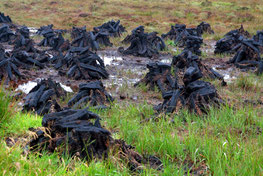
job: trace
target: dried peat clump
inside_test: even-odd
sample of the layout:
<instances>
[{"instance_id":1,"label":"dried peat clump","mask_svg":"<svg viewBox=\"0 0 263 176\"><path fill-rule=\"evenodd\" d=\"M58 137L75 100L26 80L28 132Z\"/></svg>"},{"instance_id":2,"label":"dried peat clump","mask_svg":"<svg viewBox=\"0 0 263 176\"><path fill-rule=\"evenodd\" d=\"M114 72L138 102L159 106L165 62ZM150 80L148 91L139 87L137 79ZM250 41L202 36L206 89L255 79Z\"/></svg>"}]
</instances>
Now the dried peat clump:
<instances>
[{"instance_id":1,"label":"dried peat clump","mask_svg":"<svg viewBox=\"0 0 263 176\"><path fill-rule=\"evenodd\" d=\"M164 34L162 34L162 38L166 39L169 38L171 40L175 40L181 35L184 33L188 33L187 34L196 36L200 37L199 33L198 33L196 28L186 28L186 25L184 24L176 24L174 27L172 24L170 31L168 33ZM183 45L182 43L181 45Z\"/></svg>"},{"instance_id":2,"label":"dried peat clump","mask_svg":"<svg viewBox=\"0 0 263 176\"><path fill-rule=\"evenodd\" d=\"M176 40L179 36L184 34L187 33L194 36L201 37L202 34L206 33L210 34L214 34L214 32L209 24L205 22L201 22L196 28L186 28L186 25L184 24L180 24L172 25L170 31L165 34L162 34L162 38L167 39L167 38L171 40ZM182 42L178 45L183 46L184 46L183 42Z\"/></svg>"},{"instance_id":3,"label":"dried peat clump","mask_svg":"<svg viewBox=\"0 0 263 176\"><path fill-rule=\"evenodd\" d=\"M253 36L253 39L261 45L262 46L259 46L261 53L263 53L263 46L262 48L263 44L263 30L261 31L257 31L257 34Z\"/></svg>"},{"instance_id":4,"label":"dried peat clump","mask_svg":"<svg viewBox=\"0 0 263 176\"><path fill-rule=\"evenodd\" d=\"M0 27L0 42L8 42L12 40L14 38L15 34L9 27L8 25L4 24Z\"/></svg>"},{"instance_id":5,"label":"dried peat clump","mask_svg":"<svg viewBox=\"0 0 263 176\"><path fill-rule=\"evenodd\" d=\"M34 66L36 66L42 69L43 68L45 67L43 63L42 63L38 60L36 59L38 55L34 53L29 53L25 51L21 50L13 50L12 52L12 56L11 56L14 61L15 62L17 66L27 69L29 69L33 67Z\"/></svg>"},{"instance_id":6,"label":"dried peat clump","mask_svg":"<svg viewBox=\"0 0 263 176\"><path fill-rule=\"evenodd\" d=\"M79 47L88 47L92 50L96 50L100 49L100 45L108 46L112 46L112 44L109 39L109 32L105 31L96 30L87 32L86 29L85 25L84 27L80 28L74 27L73 28L71 33L72 39L73 37L72 46Z\"/></svg>"},{"instance_id":7,"label":"dried peat clump","mask_svg":"<svg viewBox=\"0 0 263 176\"><path fill-rule=\"evenodd\" d=\"M69 32L67 30L57 29L53 29L53 24L51 24L46 26L42 26L37 30L36 34L40 35L44 35L42 33L45 31L52 29L54 33L59 34L60 33L64 34L63 33Z\"/></svg>"},{"instance_id":8,"label":"dried peat clump","mask_svg":"<svg viewBox=\"0 0 263 176\"><path fill-rule=\"evenodd\" d=\"M63 69L63 65L67 70L66 74L69 78L73 78L77 80L82 79L88 80L101 79L107 79L109 75L106 70L105 67L103 60L95 53L91 52L88 47L84 48L80 47L71 47L67 54L63 57L62 53L57 57L55 58L57 59L55 67L57 69Z\"/></svg>"},{"instance_id":9,"label":"dried peat clump","mask_svg":"<svg viewBox=\"0 0 263 176\"><path fill-rule=\"evenodd\" d=\"M149 88L153 91L156 85L161 92L165 92L174 88L174 78L171 74L171 66L172 65L159 62L151 63L147 64L147 67L149 71L144 78L134 85L135 87L141 84L149 85Z\"/></svg>"},{"instance_id":10,"label":"dried peat clump","mask_svg":"<svg viewBox=\"0 0 263 176\"><path fill-rule=\"evenodd\" d=\"M38 35L42 35L44 38L38 45L38 46L51 47L52 47L53 42L53 38L54 39L56 35L53 29L53 25L51 24L52 25L42 26L37 32Z\"/></svg>"},{"instance_id":11,"label":"dried peat clump","mask_svg":"<svg viewBox=\"0 0 263 176\"><path fill-rule=\"evenodd\" d=\"M256 40L249 39L245 39L245 38L241 36L238 40L239 40L239 44L235 47L237 51L237 52L233 58L229 60L229 63L232 63L236 65L236 67L243 69L249 69L254 68L260 65L260 63L262 60L260 56L260 51L259 46L263 47L260 43L255 41Z\"/></svg>"},{"instance_id":12,"label":"dried peat clump","mask_svg":"<svg viewBox=\"0 0 263 176\"><path fill-rule=\"evenodd\" d=\"M214 31L212 29L210 24L206 22L201 22L197 27L197 29L198 33L202 35L202 34L206 33L210 34L214 34Z\"/></svg>"},{"instance_id":13,"label":"dried peat clump","mask_svg":"<svg viewBox=\"0 0 263 176\"><path fill-rule=\"evenodd\" d=\"M69 41L65 41L65 40L62 35L62 32L64 31L58 30L57 29L57 33L53 28L53 25L50 25L46 26L42 26L37 32L38 35L42 35L44 38L38 45L38 46L51 47L52 47L53 50L58 51L61 49L65 50L64 49L63 45L69 45Z\"/></svg>"},{"instance_id":14,"label":"dried peat clump","mask_svg":"<svg viewBox=\"0 0 263 176\"><path fill-rule=\"evenodd\" d=\"M177 87L173 90L163 93L164 102L158 105L155 109L160 112L165 111L163 112L170 113L176 112L180 109L185 107L191 111L196 113L200 115L207 112L212 105L218 107L222 101L217 92L215 88L211 83L199 80L202 76L201 70L196 67L190 66L186 70L183 77L183 86L176 82Z\"/></svg>"},{"instance_id":15,"label":"dried peat clump","mask_svg":"<svg viewBox=\"0 0 263 176\"><path fill-rule=\"evenodd\" d=\"M191 35L186 35L184 39L182 40L185 40L185 46L184 50L189 50L197 55L199 55L200 57L201 53L201 49L200 51L201 45L203 42L203 41L202 37L195 36ZM175 42L176 44L176 41Z\"/></svg>"},{"instance_id":16,"label":"dried peat clump","mask_svg":"<svg viewBox=\"0 0 263 176\"><path fill-rule=\"evenodd\" d=\"M205 23L203 25L202 22L198 28L186 28L186 25L182 24L176 24L176 25L171 27L171 29L167 34L163 34L162 37L164 38L168 38L175 41L174 42L175 44L180 47L184 47L185 50L190 50L194 53L198 55L201 55L201 51L200 48L203 41L201 34L206 31L203 30Z\"/></svg>"},{"instance_id":17,"label":"dried peat clump","mask_svg":"<svg viewBox=\"0 0 263 176\"><path fill-rule=\"evenodd\" d=\"M16 30L16 34L21 34L25 39L29 39L30 37L30 32L27 26L23 26L21 27Z\"/></svg>"},{"instance_id":18,"label":"dried peat clump","mask_svg":"<svg viewBox=\"0 0 263 176\"><path fill-rule=\"evenodd\" d=\"M242 24L241 27L239 29L233 30L225 34L224 38L221 39L216 42L216 47L214 53L216 54L229 53L233 53L237 51L237 50L236 46L240 44L240 42L239 38L243 36L244 37L249 38L250 36L250 34L246 31L244 29Z\"/></svg>"},{"instance_id":19,"label":"dried peat clump","mask_svg":"<svg viewBox=\"0 0 263 176\"><path fill-rule=\"evenodd\" d=\"M10 17L9 16L5 16L5 14L0 12L0 23L12 23L12 21Z\"/></svg>"},{"instance_id":20,"label":"dried peat clump","mask_svg":"<svg viewBox=\"0 0 263 176\"><path fill-rule=\"evenodd\" d=\"M149 167L160 170L163 168L162 163L159 158L152 156L145 157L134 151L134 147L128 145L122 140L114 140L111 136L110 132L102 127L100 123L100 117L96 114L86 109L78 110L67 109L63 111L44 115L42 122L43 127L38 130L36 129L31 129L36 135L34 139L30 141L29 145L32 152L42 152L47 151L51 153L56 152L63 154L67 154L71 156L75 156L90 161L95 158L104 159L108 158L109 152L118 157L127 165L131 171L142 171L143 167L149 165ZM93 119L96 122L92 122Z\"/></svg>"},{"instance_id":21,"label":"dried peat clump","mask_svg":"<svg viewBox=\"0 0 263 176\"><path fill-rule=\"evenodd\" d=\"M65 154L67 153L71 156L77 156L83 159L91 160L94 158L107 158L109 147L110 139L110 135L111 135L109 131L101 127L99 120L101 120L99 116L85 109L83 110L75 110L70 109L59 112L44 115L42 122L42 126L48 130L34 130L38 136L31 141L29 145L31 151L36 151L41 152L46 150L52 153L55 152L61 152ZM95 119L95 123L92 123L91 119Z\"/></svg>"},{"instance_id":22,"label":"dried peat clump","mask_svg":"<svg viewBox=\"0 0 263 176\"><path fill-rule=\"evenodd\" d=\"M5 51L2 45L0 47L0 81L5 80L9 82L9 81L23 78L25 77L20 73L18 68L16 64L17 64L14 59L9 56L9 54L5 53Z\"/></svg>"},{"instance_id":23,"label":"dried peat clump","mask_svg":"<svg viewBox=\"0 0 263 176\"><path fill-rule=\"evenodd\" d=\"M33 40L31 38L30 40L29 29L25 26L20 27L22 28L17 29L15 36L15 38L11 43L13 46L14 44L14 50L18 52L22 50L31 53L38 53L39 51L34 46L35 44Z\"/></svg>"},{"instance_id":24,"label":"dried peat clump","mask_svg":"<svg viewBox=\"0 0 263 176\"><path fill-rule=\"evenodd\" d=\"M96 27L94 27L94 31L106 31L108 32L110 36L115 37L119 37L123 34L122 33L126 32L125 27L122 27L124 26L120 24L120 20L116 21L112 20L105 23L100 26Z\"/></svg>"},{"instance_id":25,"label":"dried peat clump","mask_svg":"<svg viewBox=\"0 0 263 176\"><path fill-rule=\"evenodd\" d=\"M34 111L39 115L43 115L48 113L52 110L57 112L61 111L61 108L55 99L57 98L61 98L66 96L66 94L65 90L61 87L59 83L55 83L50 79L46 79L48 80L43 80L36 85L28 94L24 99L25 100L23 108L23 111Z\"/></svg>"},{"instance_id":26,"label":"dried peat clump","mask_svg":"<svg viewBox=\"0 0 263 176\"><path fill-rule=\"evenodd\" d=\"M75 108L82 107L88 104L90 106L103 106L107 103L109 103L113 102L113 99L110 94L107 93L101 81L90 81L92 82L85 83L81 83L79 86L79 92L68 102L68 106L71 107Z\"/></svg>"},{"instance_id":27,"label":"dried peat clump","mask_svg":"<svg viewBox=\"0 0 263 176\"><path fill-rule=\"evenodd\" d=\"M224 83L223 76L216 72L213 68L209 68L209 66L205 65L199 57L191 52L190 50L185 50L180 54L178 55L173 57L172 64L172 65L174 68L176 75L182 78L183 75L186 68L193 67L200 71L201 76L205 78L216 79L222 80Z\"/></svg>"},{"instance_id":28,"label":"dried peat clump","mask_svg":"<svg viewBox=\"0 0 263 176\"><path fill-rule=\"evenodd\" d=\"M144 32L144 26L139 26L132 31L132 34L127 36L123 41L123 43L130 43L130 45L126 50L122 47L119 48L118 51L123 54L126 55L131 55L145 57L152 57L159 54L159 51L166 49L164 48L166 47L164 42L161 37L157 36L158 33L157 32L147 33Z\"/></svg>"}]
</instances>

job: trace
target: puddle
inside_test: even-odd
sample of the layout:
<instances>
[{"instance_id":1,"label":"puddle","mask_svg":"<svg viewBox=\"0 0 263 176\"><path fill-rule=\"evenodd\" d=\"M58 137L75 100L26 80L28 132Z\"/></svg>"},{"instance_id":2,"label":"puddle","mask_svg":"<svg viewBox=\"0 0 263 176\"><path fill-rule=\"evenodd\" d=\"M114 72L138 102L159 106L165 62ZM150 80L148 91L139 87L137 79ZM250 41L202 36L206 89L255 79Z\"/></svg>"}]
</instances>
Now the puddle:
<instances>
[{"instance_id":1,"label":"puddle","mask_svg":"<svg viewBox=\"0 0 263 176\"><path fill-rule=\"evenodd\" d=\"M17 89L14 91L21 91L27 94L37 85L37 82L29 81L30 82L19 85Z\"/></svg>"},{"instance_id":2,"label":"puddle","mask_svg":"<svg viewBox=\"0 0 263 176\"><path fill-rule=\"evenodd\" d=\"M128 86L132 86L139 81L141 80L138 78L130 78L124 77L120 78L120 77L114 75L110 75L109 78L109 80L106 80L104 81L105 87L110 88L113 86L121 87L123 84L127 84Z\"/></svg>"},{"instance_id":3,"label":"puddle","mask_svg":"<svg viewBox=\"0 0 263 176\"><path fill-rule=\"evenodd\" d=\"M5 49L5 52L11 52L13 50L11 49Z\"/></svg>"},{"instance_id":4,"label":"puddle","mask_svg":"<svg viewBox=\"0 0 263 176\"><path fill-rule=\"evenodd\" d=\"M30 81L26 83L19 85L17 89L14 91L21 91L26 94L28 94L37 84L37 82L41 81L41 79L37 79L34 81ZM68 86L64 85L61 83L59 83L63 89L67 92L73 93L72 92L74 91Z\"/></svg>"},{"instance_id":5,"label":"puddle","mask_svg":"<svg viewBox=\"0 0 263 176\"><path fill-rule=\"evenodd\" d=\"M173 48L172 51L177 52L175 53L180 54L184 49L185 48L178 47L177 48Z\"/></svg>"},{"instance_id":6,"label":"puddle","mask_svg":"<svg viewBox=\"0 0 263 176\"><path fill-rule=\"evenodd\" d=\"M59 83L62 88L67 92L73 93L73 90L68 86L64 85L61 83Z\"/></svg>"},{"instance_id":7,"label":"puddle","mask_svg":"<svg viewBox=\"0 0 263 176\"><path fill-rule=\"evenodd\" d=\"M213 66L212 68L217 72L222 75L224 76L224 80L227 82L231 82L238 77L234 76L233 77L234 73L234 72L233 68L229 67L231 68L224 69L219 67Z\"/></svg>"},{"instance_id":8,"label":"puddle","mask_svg":"<svg viewBox=\"0 0 263 176\"><path fill-rule=\"evenodd\" d=\"M55 57L51 54L47 52L44 53L46 54L51 58Z\"/></svg>"},{"instance_id":9,"label":"puddle","mask_svg":"<svg viewBox=\"0 0 263 176\"><path fill-rule=\"evenodd\" d=\"M216 41L209 41L207 42L206 42L204 47L201 47L201 51L207 54L213 54L216 46Z\"/></svg>"},{"instance_id":10,"label":"puddle","mask_svg":"<svg viewBox=\"0 0 263 176\"><path fill-rule=\"evenodd\" d=\"M162 59L161 61L162 63L171 64L172 63L172 59Z\"/></svg>"},{"instance_id":11,"label":"puddle","mask_svg":"<svg viewBox=\"0 0 263 176\"><path fill-rule=\"evenodd\" d=\"M39 30L36 28L32 27L28 27L30 34L30 36L33 36L37 34L35 33Z\"/></svg>"},{"instance_id":12,"label":"puddle","mask_svg":"<svg viewBox=\"0 0 263 176\"><path fill-rule=\"evenodd\" d=\"M105 66L110 65L119 65L118 61L122 61L123 60L122 57L112 56L99 55L102 59L104 62Z\"/></svg>"}]
</instances>

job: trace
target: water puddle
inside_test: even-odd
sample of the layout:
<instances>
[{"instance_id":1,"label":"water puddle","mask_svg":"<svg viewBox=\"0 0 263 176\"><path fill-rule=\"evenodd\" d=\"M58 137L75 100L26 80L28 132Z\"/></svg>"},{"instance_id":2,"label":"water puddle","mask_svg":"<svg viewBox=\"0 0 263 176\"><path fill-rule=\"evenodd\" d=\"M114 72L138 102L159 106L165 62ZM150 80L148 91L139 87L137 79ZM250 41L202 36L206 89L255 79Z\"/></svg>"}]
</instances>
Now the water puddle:
<instances>
[{"instance_id":1,"label":"water puddle","mask_svg":"<svg viewBox=\"0 0 263 176\"><path fill-rule=\"evenodd\" d=\"M104 62L105 66L110 65L119 65L119 63L118 62L123 60L122 57L114 56L99 55Z\"/></svg>"},{"instance_id":2,"label":"water puddle","mask_svg":"<svg viewBox=\"0 0 263 176\"><path fill-rule=\"evenodd\" d=\"M201 51L207 54L213 54L216 47L216 41L209 41L207 42L206 42L204 47L201 48Z\"/></svg>"},{"instance_id":3,"label":"water puddle","mask_svg":"<svg viewBox=\"0 0 263 176\"><path fill-rule=\"evenodd\" d=\"M26 83L19 85L17 89L14 91L21 91L26 94L27 94L36 86L39 81L41 81L40 77L39 79L37 79L34 81L30 81ZM61 83L59 83L63 89L67 92L73 93L73 90L68 86L64 85Z\"/></svg>"},{"instance_id":4,"label":"water puddle","mask_svg":"<svg viewBox=\"0 0 263 176\"><path fill-rule=\"evenodd\" d=\"M29 82L19 85L18 88L14 91L21 91L26 94L28 94L37 84L37 82L29 81Z\"/></svg>"},{"instance_id":5,"label":"water puddle","mask_svg":"<svg viewBox=\"0 0 263 176\"><path fill-rule=\"evenodd\" d=\"M13 50L11 49L5 49L5 52L11 52Z\"/></svg>"},{"instance_id":6,"label":"water puddle","mask_svg":"<svg viewBox=\"0 0 263 176\"><path fill-rule=\"evenodd\" d=\"M216 66L218 67L214 66L212 68L217 72L222 75L223 75L225 81L227 82L231 82L238 77L234 76L235 75L237 75L233 73L236 72L232 69L234 68L229 67L231 68L226 68L226 69Z\"/></svg>"},{"instance_id":7,"label":"water puddle","mask_svg":"<svg viewBox=\"0 0 263 176\"><path fill-rule=\"evenodd\" d=\"M36 28L32 27L28 27L30 34L30 36L33 36L37 34L35 33L39 30Z\"/></svg>"},{"instance_id":8,"label":"water puddle","mask_svg":"<svg viewBox=\"0 0 263 176\"><path fill-rule=\"evenodd\" d=\"M55 57L51 54L47 52L44 53L46 54L51 58Z\"/></svg>"},{"instance_id":9,"label":"water puddle","mask_svg":"<svg viewBox=\"0 0 263 176\"><path fill-rule=\"evenodd\" d=\"M162 63L171 64L172 62L172 58L170 59L162 59L161 61Z\"/></svg>"},{"instance_id":10,"label":"water puddle","mask_svg":"<svg viewBox=\"0 0 263 176\"><path fill-rule=\"evenodd\" d=\"M122 84L127 84L128 86L132 86L139 81L141 80L138 78L133 78L121 77L123 78L114 75L110 75L109 78L109 80L106 80L104 81L105 87L110 88L113 86L115 86L120 87L124 85Z\"/></svg>"}]
</instances>

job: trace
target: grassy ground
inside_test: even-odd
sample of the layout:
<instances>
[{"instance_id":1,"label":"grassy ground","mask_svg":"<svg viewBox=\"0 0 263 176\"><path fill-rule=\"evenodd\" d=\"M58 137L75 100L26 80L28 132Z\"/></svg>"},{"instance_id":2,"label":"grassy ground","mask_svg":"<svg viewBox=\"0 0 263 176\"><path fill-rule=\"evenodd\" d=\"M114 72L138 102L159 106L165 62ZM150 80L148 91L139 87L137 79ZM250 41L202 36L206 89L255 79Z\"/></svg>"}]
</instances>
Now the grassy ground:
<instances>
[{"instance_id":1,"label":"grassy ground","mask_svg":"<svg viewBox=\"0 0 263 176\"><path fill-rule=\"evenodd\" d=\"M151 31L154 30L161 32L165 32L169 30L171 24L180 23L184 23L190 26L194 26L198 24L202 21L207 21L212 25L217 35L221 35L231 29L238 28L242 22L245 28L252 32L263 28L263 1L253 0L195 0L188 1L178 0L146 0L128 0L124 1L118 0L85 0L81 1L59 0L1 0L0 7L0 11L7 13L12 17L13 21L19 24L24 24L28 26L38 27L43 25L54 24L56 28L65 28L69 29L73 26L81 26L86 25L88 29L112 19L120 19L122 22L129 30L140 25L145 25L147 29Z\"/></svg>"},{"instance_id":2,"label":"grassy ground","mask_svg":"<svg viewBox=\"0 0 263 176\"><path fill-rule=\"evenodd\" d=\"M200 174L211 175L261 175L263 171L262 169L263 159L263 137L262 133L263 125L263 110L261 106L250 104L242 104L244 96L252 100L257 100L257 94L263 91L263 85L254 82L262 82L263 78L252 75L248 77L240 77L232 83L226 88L221 88L217 86L221 95L231 92L228 96L231 103L219 109L212 109L207 116L199 117L184 110L177 114L173 114L169 116L163 116L149 121L145 120L151 117L154 113L152 106L146 103L136 104L125 102L114 104L111 109L98 112L94 111L102 117L102 123L105 128L110 129L114 138L125 139L126 142L135 146L137 151L143 154L157 155L164 162L164 170L160 172L149 168L144 170L143 175L182 175L193 170ZM126 166L113 155L110 155L108 159L104 161L94 161L90 163L66 156L61 159L57 153L51 154L45 154L41 157L31 154L27 156L22 154L24 150L23 146L30 138L29 127L37 127L41 126L41 117L31 114L25 114L14 110L9 113L5 113L8 118L1 124L0 137L0 172L6 175L46 175L50 174L55 175L127 175L131 174ZM6 146L5 139L6 135L18 141L15 146L10 148ZM9 112L11 107L8 110L6 106L1 108L1 112ZM6 100L6 94L1 94L1 100ZM213 84L217 85L216 80ZM247 95L251 95L252 99ZM243 97L237 98L242 95Z\"/></svg>"}]
</instances>

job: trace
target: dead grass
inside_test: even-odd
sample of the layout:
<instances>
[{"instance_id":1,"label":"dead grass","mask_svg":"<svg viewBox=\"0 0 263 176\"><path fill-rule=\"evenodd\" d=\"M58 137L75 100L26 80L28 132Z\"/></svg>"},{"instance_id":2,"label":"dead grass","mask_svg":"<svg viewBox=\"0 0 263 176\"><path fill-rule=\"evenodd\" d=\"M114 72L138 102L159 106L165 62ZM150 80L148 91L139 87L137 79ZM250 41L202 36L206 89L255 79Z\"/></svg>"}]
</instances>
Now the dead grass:
<instances>
[{"instance_id":1,"label":"dead grass","mask_svg":"<svg viewBox=\"0 0 263 176\"><path fill-rule=\"evenodd\" d=\"M195 26L202 21L206 21L211 24L217 35L223 34L232 29L239 27L242 22L245 28L254 33L255 31L263 28L263 1L228 0L227 2L222 0L204 0L200 1L196 0L187 1L175 0L167 0L163 1L151 0L146 1L140 0L129 0L125 1L115 0L100 0L102 1L94 0L77 1L63 0L47 0L43 1L39 0L2 0L0 6L0 11L10 15L15 23L20 24L37 27L53 23L56 28L64 28L68 29L74 26L81 26L86 25L88 29L101 24L112 19L120 19L122 22L129 30L139 25L145 25L147 30L151 31L155 30L159 32L165 32L169 30L171 24L178 23L185 23L190 27Z\"/></svg>"}]
</instances>

